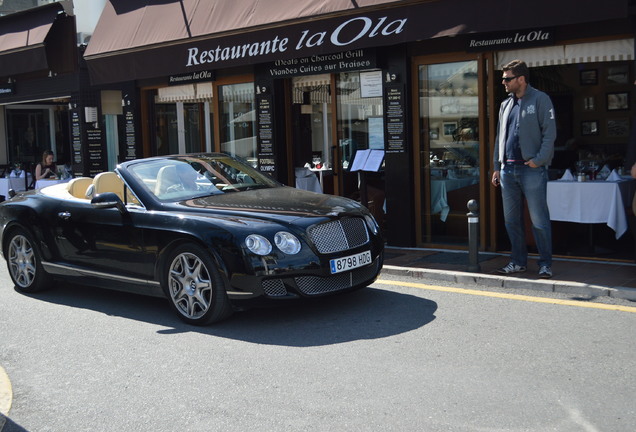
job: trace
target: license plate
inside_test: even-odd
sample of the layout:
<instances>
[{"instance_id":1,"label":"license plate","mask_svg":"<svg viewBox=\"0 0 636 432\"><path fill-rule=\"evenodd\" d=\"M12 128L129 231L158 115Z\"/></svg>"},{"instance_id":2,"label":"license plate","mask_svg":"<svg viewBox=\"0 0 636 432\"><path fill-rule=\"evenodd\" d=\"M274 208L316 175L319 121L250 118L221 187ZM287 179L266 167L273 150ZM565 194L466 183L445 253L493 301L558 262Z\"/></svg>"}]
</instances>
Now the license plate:
<instances>
[{"instance_id":1,"label":"license plate","mask_svg":"<svg viewBox=\"0 0 636 432\"><path fill-rule=\"evenodd\" d=\"M371 264L372 260L370 251L366 251L361 253L352 255L345 257L330 260L330 264L331 274L339 273L367 265Z\"/></svg>"}]
</instances>

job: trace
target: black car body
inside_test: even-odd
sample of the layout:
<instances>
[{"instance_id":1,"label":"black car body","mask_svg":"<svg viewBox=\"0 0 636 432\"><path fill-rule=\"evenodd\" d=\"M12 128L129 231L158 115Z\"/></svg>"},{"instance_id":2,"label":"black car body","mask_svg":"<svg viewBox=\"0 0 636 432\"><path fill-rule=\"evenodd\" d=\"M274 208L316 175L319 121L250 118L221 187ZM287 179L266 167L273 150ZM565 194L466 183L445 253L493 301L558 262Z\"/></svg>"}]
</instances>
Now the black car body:
<instances>
[{"instance_id":1,"label":"black car body","mask_svg":"<svg viewBox=\"0 0 636 432\"><path fill-rule=\"evenodd\" d=\"M181 319L192 324L206 324L228 317L234 309L268 301L320 296L365 287L376 279L383 263L383 242L377 223L365 207L350 199L304 191L282 185L238 160L224 154L198 154L160 157L123 162L112 172L98 174L94 179L80 178L38 190L21 193L0 204L0 222L2 251L17 289L28 292L44 289L52 278L74 280L79 283L169 298Z\"/></svg>"}]
</instances>

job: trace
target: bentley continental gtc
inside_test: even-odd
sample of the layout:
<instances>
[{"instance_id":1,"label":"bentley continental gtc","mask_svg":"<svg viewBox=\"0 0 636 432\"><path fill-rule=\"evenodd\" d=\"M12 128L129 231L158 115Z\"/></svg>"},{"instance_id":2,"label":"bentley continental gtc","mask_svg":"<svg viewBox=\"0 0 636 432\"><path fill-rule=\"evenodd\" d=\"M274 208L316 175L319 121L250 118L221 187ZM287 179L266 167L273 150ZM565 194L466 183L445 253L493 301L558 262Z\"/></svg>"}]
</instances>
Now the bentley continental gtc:
<instances>
[{"instance_id":1,"label":"bentley continental gtc","mask_svg":"<svg viewBox=\"0 0 636 432\"><path fill-rule=\"evenodd\" d=\"M193 154L150 158L123 162L112 172L101 173L92 178L77 177L68 182L18 193L0 205L0 229L2 252L16 290L29 293L44 289L56 280L164 297L182 320L190 324L205 325L224 319L237 309L291 299L312 298L350 291L367 286L375 281L383 264L383 242L377 222L364 206L350 199L301 190L283 185L236 158L223 154Z\"/></svg>"}]
</instances>

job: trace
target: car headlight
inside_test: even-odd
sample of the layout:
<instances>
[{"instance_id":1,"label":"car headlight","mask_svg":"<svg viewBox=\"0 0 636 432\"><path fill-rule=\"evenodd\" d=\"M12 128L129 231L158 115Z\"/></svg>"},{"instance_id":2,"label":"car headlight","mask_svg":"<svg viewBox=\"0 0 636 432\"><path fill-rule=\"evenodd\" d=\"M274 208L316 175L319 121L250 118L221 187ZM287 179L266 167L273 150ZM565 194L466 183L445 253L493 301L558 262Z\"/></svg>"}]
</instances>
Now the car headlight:
<instances>
[{"instance_id":1,"label":"car headlight","mask_svg":"<svg viewBox=\"0 0 636 432\"><path fill-rule=\"evenodd\" d=\"M276 245L280 250L286 254L291 255L297 254L301 248L301 244L297 237L292 234L288 232L281 231L275 234L274 240Z\"/></svg>"},{"instance_id":2,"label":"car headlight","mask_svg":"<svg viewBox=\"0 0 636 432\"><path fill-rule=\"evenodd\" d=\"M365 215L364 217L369 228L372 232L374 234L378 234L379 230L379 226L376 221L374 217L371 215Z\"/></svg>"},{"instance_id":3,"label":"car headlight","mask_svg":"<svg viewBox=\"0 0 636 432\"><path fill-rule=\"evenodd\" d=\"M260 235L254 234L248 235L245 240L245 244L248 249L255 254L260 255L267 255L272 251L272 246L270 242L264 237Z\"/></svg>"}]
</instances>

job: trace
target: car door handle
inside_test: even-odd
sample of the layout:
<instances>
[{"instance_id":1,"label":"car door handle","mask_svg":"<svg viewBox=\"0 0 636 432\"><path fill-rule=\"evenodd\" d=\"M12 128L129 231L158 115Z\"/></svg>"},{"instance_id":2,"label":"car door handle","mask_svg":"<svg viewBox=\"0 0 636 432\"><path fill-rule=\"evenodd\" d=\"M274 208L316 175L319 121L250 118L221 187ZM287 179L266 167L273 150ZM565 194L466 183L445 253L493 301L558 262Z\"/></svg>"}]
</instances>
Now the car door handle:
<instances>
[{"instance_id":1,"label":"car door handle","mask_svg":"<svg viewBox=\"0 0 636 432\"><path fill-rule=\"evenodd\" d=\"M71 213L67 211L63 211L58 213L58 217L64 220L67 220L71 218Z\"/></svg>"}]
</instances>

